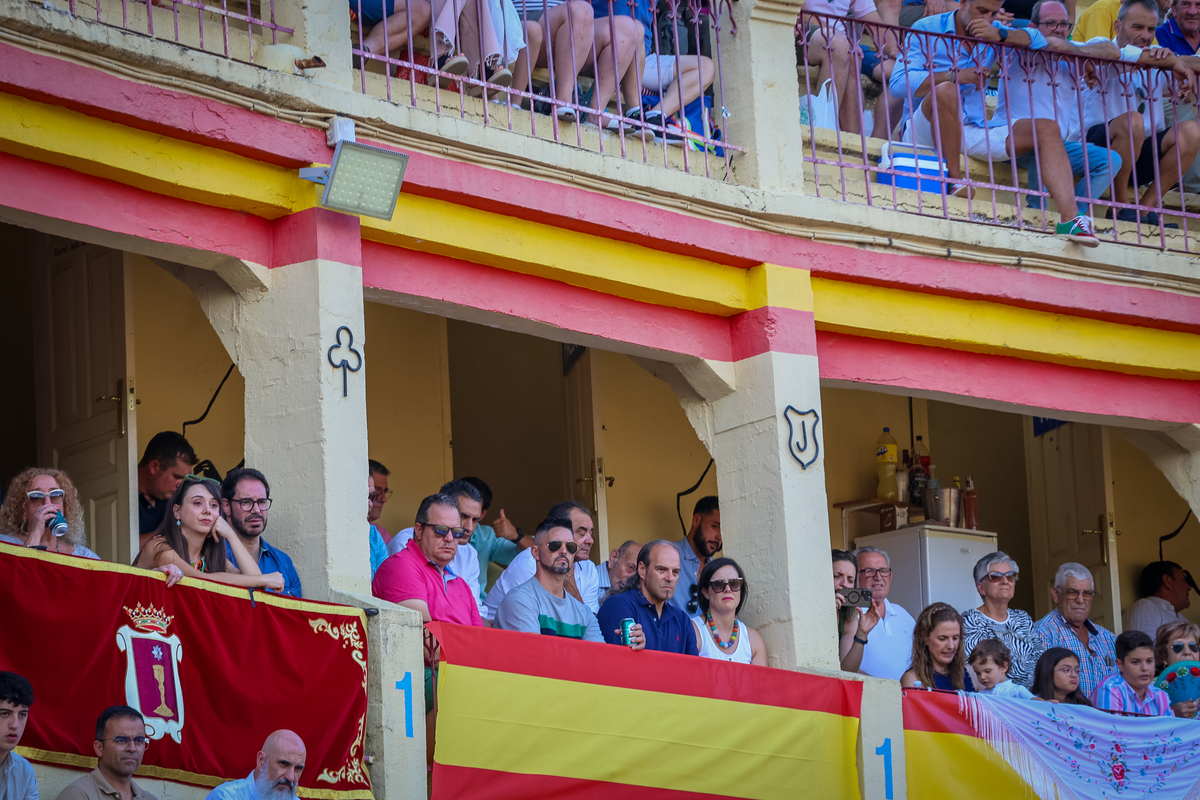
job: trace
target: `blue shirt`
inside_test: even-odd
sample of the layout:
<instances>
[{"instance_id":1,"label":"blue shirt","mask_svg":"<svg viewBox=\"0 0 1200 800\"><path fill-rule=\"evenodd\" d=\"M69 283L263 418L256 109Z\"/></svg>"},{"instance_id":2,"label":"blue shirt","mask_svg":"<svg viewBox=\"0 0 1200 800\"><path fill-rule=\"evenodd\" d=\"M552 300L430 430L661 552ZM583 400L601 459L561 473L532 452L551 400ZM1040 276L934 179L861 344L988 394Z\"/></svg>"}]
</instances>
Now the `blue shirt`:
<instances>
[{"instance_id":1,"label":"blue shirt","mask_svg":"<svg viewBox=\"0 0 1200 800\"><path fill-rule=\"evenodd\" d=\"M301 582L290 557L284 552L268 545L265 538L260 537L260 555L258 561L259 568L263 575L275 572L281 573L284 578L283 594L298 598L302 597ZM226 542L226 557L236 568L237 564L230 545Z\"/></svg>"},{"instance_id":2,"label":"blue shirt","mask_svg":"<svg viewBox=\"0 0 1200 800\"><path fill-rule=\"evenodd\" d=\"M653 52L654 36L654 18L651 3L647 0L633 0L634 8L630 9L629 0L611 0L613 13L617 16L631 16L644 26L644 47L646 55ZM601 19L609 16L609 0L592 0L595 19Z\"/></svg>"},{"instance_id":3,"label":"blue shirt","mask_svg":"<svg viewBox=\"0 0 1200 800\"><path fill-rule=\"evenodd\" d=\"M662 616L658 616L655 606L642 593L638 588L611 596L601 607L597 618L605 642L621 645L621 619L631 618L642 627L646 640L645 649L682 654L699 655L694 628L688 616L670 602L664 602Z\"/></svg>"},{"instance_id":4,"label":"blue shirt","mask_svg":"<svg viewBox=\"0 0 1200 800\"><path fill-rule=\"evenodd\" d=\"M915 106L909 108L909 88L914 92L934 73L949 72L956 63L959 70L980 67L984 70L990 70L995 61L997 48L990 45L977 45L972 48L961 46L959 41L937 37L910 36L902 58L898 59L891 77L889 88L893 95L904 99L902 122L906 122L923 98L912 97ZM976 84L959 85L959 93L964 122L981 127L1002 126L1006 124L1004 119L987 120L982 97ZM923 18L913 24L911 31L956 35L955 11L942 14ZM1034 28L1024 28L1031 41L1028 49L1039 50L1049 45L1046 38ZM1014 30L994 21L993 26L1003 30ZM952 55L951 48L955 51L957 59Z\"/></svg>"},{"instance_id":5,"label":"blue shirt","mask_svg":"<svg viewBox=\"0 0 1200 800\"><path fill-rule=\"evenodd\" d=\"M1098 686L1108 677L1118 673L1115 656L1116 636L1110 631L1087 620L1085 624L1090 639L1086 647L1058 610L1054 609L1035 624L1034 638L1039 641L1042 652L1053 647L1063 647L1075 653L1080 662L1079 691L1090 698Z\"/></svg>"},{"instance_id":6,"label":"blue shirt","mask_svg":"<svg viewBox=\"0 0 1200 800\"><path fill-rule=\"evenodd\" d=\"M215 788L206 796L205 800L257 800L255 788L254 774L253 770L247 778L222 784Z\"/></svg>"},{"instance_id":7,"label":"blue shirt","mask_svg":"<svg viewBox=\"0 0 1200 800\"><path fill-rule=\"evenodd\" d=\"M696 611L688 612L687 605L691 598L691 591L698 581L699 572L701 567L699 558L694 551L687 536L682 539L671 544L679 553L681 569L674 594L669 602L677 607L682 611L687 612L689 617Z\"/></svg>"},{"instance_id":8,"label":"blue shirt","mask_svg":"<svg viewBox=\"0 0 1200 800\"><path fill-rule=\"evenodd\" d=\"M488 565L492 562L507 567L522 549L514 542L497 536L491 526L478 524L469 544L476 551L479 567L478 587L475 587L482 608L486 600L486 585L488 578Z\"/></svg>"},{"instance_id":9,"label":"blue shirt","mask_svg":"<svg viewBox=\"0 0 1200 800\"><path fill-rule=\"evenodd\" d=\"M373 580L376 572L381 564L388 558L388 553L387 546L375 525L371 524L369 530L370 568L371 579Z\"/></svg>"},{"instance_id":10,"label":"blue shirt","mask_svg":"<svg viewBox=\"0 0 1200 800\"><path fill-rule=\"evenodd\" d=\"M1180 29L1176 20L1172 18L1156 29L1156 40L1160 46L1167 48L1177 55L1188 56L1196 55L1198 51L1192 47Z\"/></svg>"},{"instance_id":11,"label":"blue shirt","mask_svg":"<svg viewBox=\"0 0 1200 800\"><path fill-rule=\"evenodd\" d=\"M30 763L23 757L14 751L10 751L7 758L0 765L0 798L7 800L39 800L39 794L35 771Z\"/></svg>"}]
</instances>

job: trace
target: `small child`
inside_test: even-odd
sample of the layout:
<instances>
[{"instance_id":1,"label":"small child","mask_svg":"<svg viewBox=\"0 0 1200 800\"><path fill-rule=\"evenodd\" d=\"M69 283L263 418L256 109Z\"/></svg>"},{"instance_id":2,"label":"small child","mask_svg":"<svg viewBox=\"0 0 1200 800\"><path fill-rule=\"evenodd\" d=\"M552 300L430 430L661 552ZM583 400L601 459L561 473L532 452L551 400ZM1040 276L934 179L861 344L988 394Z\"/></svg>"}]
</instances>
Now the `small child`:
<instances>
[{"instance_id":1,"label":"small child","mask_svg":"<svg viewBox=\"0 0 1200 800\"><path fill-rule=\"evenodd\" d=\"M993 638L980 641L970 655L969 662L976 676L976 681L981 688L980 693L1015 699L1035 699L1033 693L1025 687L1009 680L1008 675L1012 659L1010 650L1000 639Z\"/></svg>"},{"instance_id":2,"label":"small child","mask_svg":"<svg viewBox=\"0 0 1200 800\"><path fill-rule=\"evenodd\" d=\"M1119 672L1107 678L1097 686L1093 693L1092 702L1098 708L1114 711L1131 712L1151 716L1173 716L1169 697L1166 692L1152 685L1155 675L1154 643L1150 636L1140 630L1131 630L1123 633L1116 638L1115 653Z\"/></svg>"}]
</instances>

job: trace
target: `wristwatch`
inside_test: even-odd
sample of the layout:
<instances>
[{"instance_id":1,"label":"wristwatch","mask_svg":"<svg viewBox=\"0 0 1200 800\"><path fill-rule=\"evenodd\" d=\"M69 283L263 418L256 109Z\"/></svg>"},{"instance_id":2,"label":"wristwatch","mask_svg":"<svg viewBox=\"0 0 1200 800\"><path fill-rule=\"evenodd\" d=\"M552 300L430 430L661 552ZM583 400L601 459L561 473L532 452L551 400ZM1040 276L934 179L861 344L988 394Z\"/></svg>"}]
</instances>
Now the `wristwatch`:
<instances>
[{"instance_id":1,"label":"wristwatch","mask_svg":"<svg viewBox=\"0 0 1200 800\"><path fill-rule=\"evenodd\" d=\"M998 28L1000 40L1002 42L1006 42L1009 32L1006 28Z\"/></svg>"}]
</instances>

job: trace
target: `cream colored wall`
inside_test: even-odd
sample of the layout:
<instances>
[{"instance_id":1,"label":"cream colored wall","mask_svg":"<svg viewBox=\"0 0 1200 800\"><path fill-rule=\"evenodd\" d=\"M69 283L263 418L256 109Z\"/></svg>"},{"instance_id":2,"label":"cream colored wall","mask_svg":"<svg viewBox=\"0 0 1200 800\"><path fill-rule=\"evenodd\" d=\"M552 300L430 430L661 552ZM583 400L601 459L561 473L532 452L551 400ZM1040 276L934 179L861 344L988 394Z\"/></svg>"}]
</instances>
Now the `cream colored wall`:
<instances>
[{"instance_id":1,"label":"cream colored wall","mask_svg":"<svg viewBox=\"0 0 1200 800\"><path fill-rule=\"evenodd\" d=\"M394 493L385 506L379 523L392 534L412 524L421 499L434 492L452 476L449 373L445 318L369 302L364 304L366 326L364 351L367 394L368 445L370 456L390 469L389 487Z\"/></svg>"},{"instance_id":2,"label":"cream colored wall","mask_svg":"<svg viewBox=\"0 0 1200 800\"><path fill-rule=\"evenodd\" d=\"M676 493L690 488L699 479L710 459L670 387L641 368L626 355L594 350L591 357L597 358L606 473L616 481L607 491L609 535L613 548L630 538L644 543L655 538L678 539L683 535L676 511ZM710 470L698 490L680 501L684 522L690 525L692 508L699 497L718 494L715 467Z\"/></svg>"},{"instance_id":3,"label":"cream colored wall","mask_svg":"<svg viewBox=\"0 0 1200 800\"><path fill-rule=\"evenodd\" d=\"M151 437L162 430L180 431L183 422L201 417L232 361L204 313L197 299L187 286L142 256L131 256L136 369L138 458ZM188 428L186 435L200 459L210 459L223 475L244 459L245 382L235 368L204 422Z\"/></svg>"},{"instance_id":4,"label":"cream colored wall","mask_svg":"<svg viewBox=\"0 0 1200 800\"><path fill-rule=\"evenodd\" d=\"M1116 526L1119 533L1117 544L1122 610L1126 609L1138 599L1137 585L1141 570L1147 564L1158 559L1160 537L1169 533L1180 525L1188 511L1187 503L1174 490L1146 455L1123 438L1115 429L1110 439ZM1200 523L1193 514L1178 536L1162 545L1165 560L1174 561L1195 574L1200 574ZM1200 623L1200 597L1191 593L1192 607L1182 613L1193 621Z\"/></svg>"}]
</instances>

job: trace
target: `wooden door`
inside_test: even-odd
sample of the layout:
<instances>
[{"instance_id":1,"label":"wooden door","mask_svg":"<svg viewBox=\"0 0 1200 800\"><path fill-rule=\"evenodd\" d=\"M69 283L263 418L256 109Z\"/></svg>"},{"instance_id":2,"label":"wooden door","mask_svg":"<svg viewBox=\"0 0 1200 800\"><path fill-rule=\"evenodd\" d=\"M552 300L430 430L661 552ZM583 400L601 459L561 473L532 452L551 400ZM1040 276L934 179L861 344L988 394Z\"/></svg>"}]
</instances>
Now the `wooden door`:
<instances>
[{"instance_id":1,"label":"wooden door","mask_svg":"<svg viewBox=\"0 0 1200 800\"><path fill-rule=\"evenodd\" d=\"M1067 423L1037 436L1033 435L1032 417L1025 417L1025 441L1036 617L1044 615L1054 606L1050 592L1056 571L1061 564L1072 561L1083 564L1093 573L1097 595L1092 608L1091 620L1117 633L1121 632L1121 599L1119 593L1113 493L1108 428L1082 423Z\"/></svg>"},{"instance_id":2,"label":"wooden door","mask_svg":"<svg viewBox=\"0 0 1200 800\"><path fill-rule=\"evenodd\" d=\"M83 508L88 546L106 560L128 564L136 554L137 510L135 502L136 427L129 269L124 253L91 245L46 237L34 274L34 324L37 331L35 369L39 464L64 470L76 486Z\"/></svg>"},{"instance_id":3,"label":"wooden door","mask_svg":"<svg viewBox=\"0 0 1200 800\"><path fill-rule=\"evenodd\" d=\"M568 493L574 499L591 509L595 520L594 543L590 559L598 563L606 559L611 549L608 535L606 490L607 478L604 468L604 441L597 364L589 350L573 350L571 345L563 345L566 392L566 424Z\"/></svg>"}]
</instances>

